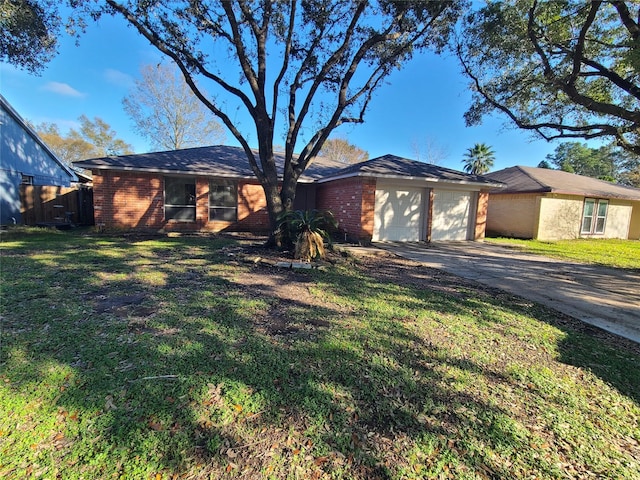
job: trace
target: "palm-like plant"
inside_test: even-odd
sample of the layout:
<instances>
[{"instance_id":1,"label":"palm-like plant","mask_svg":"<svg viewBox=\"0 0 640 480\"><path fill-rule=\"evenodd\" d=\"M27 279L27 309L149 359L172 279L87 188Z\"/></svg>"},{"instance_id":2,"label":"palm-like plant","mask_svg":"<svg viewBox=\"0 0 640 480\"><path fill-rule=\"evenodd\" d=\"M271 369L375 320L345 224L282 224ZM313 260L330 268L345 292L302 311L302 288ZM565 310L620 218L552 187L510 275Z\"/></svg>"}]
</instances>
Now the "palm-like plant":
<instances>
[{"instance_id":1,"label":"palm-like plant","mask_svg":"<svg viewBox=\"0 0 640 480\"><path fill-rule=\"evenodd\" d=\"M475 144L473 148L468 148L463 160L464 170L468 173L476 175L481 175L487 173L493 166L495 158L495 154L491 148L491 147L483 143Z\"/></svg>"},{"instance_id":2,"label":"palm-like plant","mask_svg":"<svg viewBox=\"0 0 640 480\"><path fill-rule=\"evenodd\" d=\"M279 229L287 229L290 238L294 245L294 257L302 260L309 261L325 257L326 255L324 244L325 239L330 239L328 228L337 228L337 222L334 218L331 212L318 210L302 211L294 211L286 212L279 217Z\"/></svg>"}]
</instances>

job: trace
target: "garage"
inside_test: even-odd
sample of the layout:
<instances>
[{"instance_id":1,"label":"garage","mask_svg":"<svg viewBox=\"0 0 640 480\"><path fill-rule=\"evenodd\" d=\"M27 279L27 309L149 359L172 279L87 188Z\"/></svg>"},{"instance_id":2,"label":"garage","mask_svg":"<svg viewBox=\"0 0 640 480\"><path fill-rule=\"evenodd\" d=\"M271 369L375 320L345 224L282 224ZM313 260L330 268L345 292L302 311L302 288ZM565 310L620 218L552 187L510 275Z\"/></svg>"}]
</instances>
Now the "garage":
<instances>
[{"instance_id":1,"label":"garage","mask_svg":"<svg viewBox=\"0 0 640 480\"><path fill-rule=\"evenodd\" d=\"M316 203L318 208L332 211L345 237L366 244L372 241L405 242L478 240L483 238L489 189L503 187L502 183L491 181L483 177L392 155L386 155L348 166L318 180Z\"/></svg>"},{"instance_id":2,"label":"garage","mask_svg":"<svg viewBox=\"0 0 640 480\"><path fill-rule=\"evenodd\" d=\"M435 189L433 198L431 237L431 241L452 241L469 239L470 214L472 205L472 193L467 191L443 190Z\"/></svg>"},{"instance_id":3,"label":"garage","mask_svg":"<svg viewBox=\"0 0 640 480\"><path fill-rule=\"evenodd\" d=\"M386 187L375 189L375 205L373 241L420 241L425 239L425 221L424 216L425 188L400 187Z\"/></svg>"}]
</instances>

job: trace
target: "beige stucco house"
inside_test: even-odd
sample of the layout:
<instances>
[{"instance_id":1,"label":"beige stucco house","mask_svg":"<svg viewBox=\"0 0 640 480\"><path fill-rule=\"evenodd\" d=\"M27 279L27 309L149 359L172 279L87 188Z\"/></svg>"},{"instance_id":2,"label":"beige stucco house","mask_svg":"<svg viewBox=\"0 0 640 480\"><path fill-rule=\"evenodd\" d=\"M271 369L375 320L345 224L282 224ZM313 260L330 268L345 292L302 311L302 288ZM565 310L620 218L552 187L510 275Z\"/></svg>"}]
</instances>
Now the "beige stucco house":
<instances>
[{"instance_id":1,"label":"beige stucco house","mask_svg":"<svg viewBox=\"0 0 640 480\"><path fill-rule=\"evenodd\" d=\"M605 238L640 239L640 189L622 186L588 177L557 170L518 166L486 174L487 178L507 184L505 188L491 191L489 197L486 231L487 235L548 240L583 238Z\"/></svg>"}]
</instances>

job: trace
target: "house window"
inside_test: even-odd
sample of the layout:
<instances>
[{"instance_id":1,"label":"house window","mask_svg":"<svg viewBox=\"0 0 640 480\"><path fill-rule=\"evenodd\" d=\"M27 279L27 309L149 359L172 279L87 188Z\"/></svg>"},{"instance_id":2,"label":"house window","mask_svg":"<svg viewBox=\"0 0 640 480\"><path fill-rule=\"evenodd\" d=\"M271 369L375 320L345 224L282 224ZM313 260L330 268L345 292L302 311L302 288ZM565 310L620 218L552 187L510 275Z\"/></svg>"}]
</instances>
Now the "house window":
<instances>
[{"instance_id":1,"label":"house window","mask_svg":"<svg viewBox=\"0 0 640 480\"><path fill-rule=\"evenodd\" d=\"M22 174L21 180L21 184L26 185L34 185L34 177L30 175L28 175Z\"/></svg>"},{"instance_id":2,"label":"house window","mask_svg":"<svg viewBox=\"0 0 640 480\"><path fill-rule=\"evenodd\" d=\"M196 215L196 194L195 179L186 177L165 177L165 220L188 221L195 221Z\"/></svg>"},{"instance_id":3,"label":"house window","mask_svg":"<svg viewBox=\"0 0 640 480\"><path fill-rule=\"evenodd\" d=\"M209 188L209 221L222 221L235 222L237 219L237 187L236 182L217 179L210 181Z\"/></svg>"},{"instance_id":4,"label":"house window","mask_svg":"<svg viewBox=\"0 0 640 480\"><path fill-rule=\"evenodd\" d=\"M608 208L608 200L586 198L584 204L581 231L582 234L603 234L605 230L607 212Z\"/></svg>"}]
</instances>

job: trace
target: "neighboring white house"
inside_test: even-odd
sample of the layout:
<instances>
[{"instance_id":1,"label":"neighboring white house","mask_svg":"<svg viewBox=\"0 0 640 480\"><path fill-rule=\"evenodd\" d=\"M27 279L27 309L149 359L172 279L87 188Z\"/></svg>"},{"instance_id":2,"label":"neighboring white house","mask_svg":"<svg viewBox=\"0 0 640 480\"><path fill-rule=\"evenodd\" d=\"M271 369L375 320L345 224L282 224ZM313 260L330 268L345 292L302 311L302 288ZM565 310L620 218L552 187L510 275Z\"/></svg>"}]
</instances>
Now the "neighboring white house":
<instances>
[{"instance_id":1,"label":"neighboring white house","mask_svg":"<svg viewBox=\"0 0 640 480\"><path fill-rule=\"evenodd\" d=\"M67 187L78 179L74 171L60 160L17 113L2 95L0 96L0 225L17 224L21 223L21 206L19 192L20 184L58 186Z\"/></svg>"},{"instance_id":2,"label":"neighboring white house","mask_svg":"<svg viewBox=\"0 0 640 480\"><path fill-rule=\"evenodd\" d=\"M588 177L557 170L518 166L488 173L487 177L506 184L505 188L490 192L487 216L487 235L493 235L544 240L583 238L605 238L640 239L640 189L627 187Z\"/></svg>"}]
</instances>

